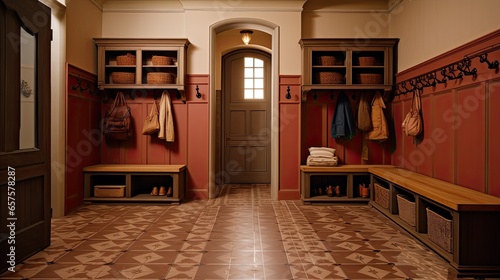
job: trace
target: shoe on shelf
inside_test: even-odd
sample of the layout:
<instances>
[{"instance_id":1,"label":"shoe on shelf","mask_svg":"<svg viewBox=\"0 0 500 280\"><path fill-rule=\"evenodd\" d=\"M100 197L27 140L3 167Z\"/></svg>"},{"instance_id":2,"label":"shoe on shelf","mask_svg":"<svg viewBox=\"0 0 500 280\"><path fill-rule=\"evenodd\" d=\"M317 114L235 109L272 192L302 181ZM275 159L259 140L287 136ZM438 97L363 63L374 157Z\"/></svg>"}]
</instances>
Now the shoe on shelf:
<instances>
[{"instance_id":1,"label":"shoe on shelf","mask_svg":"<svg viewBox=\"0 0 500 280\"><path fill-rule=\"evenodd\" d=\"M173 195L173 190L172 186L170 186L167 191L167 194L166 192L167 197L172 197Z\"/></svg>"},{"instance_id":2,"label":"shoe on shelf","mask_svg":"<svg viewBox=\"0 0 500 280\"><path fill-rule=\"evenodd\" d=\"M339 187L338 184L335 188L335 195L338 197L342 196L341 195L340 185Z\"/></svg>"},{"instance_id":3,"label":"shoe on shelf","mask_svg":"<svg viewBox=\"0 0 500 280\"><path fill-rule=\"evenodd\" d=\"M327 196L329 197L333 197L333 187L330 185L329 185L326 190Z\"/></svg>"},{"instance_id":4,"label":"shoe on shelf","mask_svg":"<svg viewBox=\"0 0 500 280\"><path fill-rule=\"evenodd\" d=\"M151 193L152 196L157 196L158 194L158 187L154 186Z\"/></svg>"},{"instance_id":5,"label":"shoe on shelf","mask_svg":"<svg viewBox=\"0 0 500 280\"><path fill-rule=\"evenodd\" d=\"M157 195L161 196L165 196L166 194L166 188L163 186L161 186L159 190L159 194Z\"/></svg>"}]
</instances>

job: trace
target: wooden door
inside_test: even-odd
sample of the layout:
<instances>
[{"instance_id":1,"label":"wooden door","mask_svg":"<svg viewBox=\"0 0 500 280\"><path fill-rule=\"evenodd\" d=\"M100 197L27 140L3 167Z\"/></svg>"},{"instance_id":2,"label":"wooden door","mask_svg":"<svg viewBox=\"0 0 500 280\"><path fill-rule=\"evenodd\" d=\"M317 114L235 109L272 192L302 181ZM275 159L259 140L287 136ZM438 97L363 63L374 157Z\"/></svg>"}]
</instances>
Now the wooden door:
<instances>
[{"instance_id":1,"label":"wooden door","mask_svg":"<svg viewBox=\"0 0 500 280\"><path fill-rule=\"evenodd\" d=\"M264 52L253 50L233 51L223 57L223 80L222 84L223 104L222 138L223 144L223 166L225 183L270 183L271 174L270 169L271 106L270 55Z\"/></svg>"},{"instance_id":2,"label":"wooden door","mask_svg":"<svg viewBox=\"0 0 500 280\"><path fill-rule=\"evenodd\" d=\"M50 9L36 0L0 0L0 152L0 225L0 271L15 270L14 265L46 247L50 244L50 220L51 216L50 199L50 117L51 13Z\"/></svg>"}]
</instances>

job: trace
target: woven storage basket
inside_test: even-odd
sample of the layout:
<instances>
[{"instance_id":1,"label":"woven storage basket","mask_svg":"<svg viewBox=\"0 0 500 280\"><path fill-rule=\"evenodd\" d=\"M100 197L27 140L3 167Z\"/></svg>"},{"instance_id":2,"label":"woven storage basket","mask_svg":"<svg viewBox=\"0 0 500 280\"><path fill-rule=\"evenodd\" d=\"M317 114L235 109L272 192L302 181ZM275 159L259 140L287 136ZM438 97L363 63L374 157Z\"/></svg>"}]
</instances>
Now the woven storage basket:
<instances>
[{"instance_id":1,"label":"woven storage basket","mask_svg":"<svg viewBox=\"0 0 500 280\"><path fill-rule=\"evenodd\" d=\"M317 65L324 66L328 66L339 65L340 62L338 61L336 57L332 56L318 56L317 59Z\"/></svg>"},{"instance_id":2,"label":"woven storage basket","mask_svg":"<svg viewBox=\"0 0 500 280\"><path fill-rule=\"evenodd\" d=\"M128 53L125 55L121 55L116 57L116 61L117 65L135 65L136 63L136 59L135 55Z\"/></svg>"},{"instance_id":3,"label":"woven storage basket","mask_svg":"<svg viewBox=\"0 0 500 280\"><path fill-rule=\"evenodd\" d=\"M385 188L382 186L376 183L374 183L374 193L375 191L374 199L376 203L386 209L389 209L389 189Z\"/></svg>"},{"instance_id":4,"label":"woven storage basket","mask_svg":"<svg viewBox=\"0 0 500 280\"><path fill-rule=\"evenodd\" d=\"M415 227L415 202L411 201L407 196L399 194L397 194L398 210L398 214L401 219L413 227Z\"/></svg>"},{"instance_id":5,"label":"woven storage basket","mask_svg":"<svg viewBox=\"0 0 500 280\"><path fill-rule=\"evenodd\" d=\"M173 64L173 60L171 57L163 56L153 55L152 58L152 64L155 65L171 65Z\"/></svg>"},{"instance_id":6,"label":"woven storage basket","mask_svg":"<svg viewBox=\"0 0 500 280\"><path fill-rule=\"evenodd\" d=\"M428 237L431 241L435 243L440 247L447 251L447 252L452 253L453 249L453 221L448 219L426 207L427 217L427 225Z\"/></svg>"},{"instance_id":7,"label":"woven storage basket","mask_svg":"<svg viewBox=\"0 0 500 280\"><path fill-rule=\"evenodd\" d=\"M363 74L358 74L356 75L357 81L360 84L382 84L383 81L382 76L383 78L382 74L366 73L361 73Z\"/></svg>"},{"instance_id":8,"label":"woven storage basket","mask_svg":"<svg viewBox=\"0 0 500 280\"><path fill-rule=\"evenodd\" d=\"M171 73L157 72L150 72L152 73L147 73L147 84L171 84L175 83L175 75Z\"/></svg>"},{"instance_id":9,"label":"woven storage basket","mask_svg":"<svg viewBox=\"0 0 500 280\"><path fill-rule=\"evenodd\" d=\"M125 72L113 72L112 71L111 76L112 83L117 84L134 84L135 82L135 73Z\"/></svg>"},{"instance_id":10,"label":"woven storage basket","mask_svg":"<svg viewBox=\"0 0 500 280\"><path fill-rule=\"evenodd\" d=\"M362 56L358 57L359 66L375 66L376 64L376 58L371 56Z\"/></svg>"},{"instance_id":11,"label":"woven storage basket","mask_svg":"<svg viewBox=\"0 0 500 280\"><path fill-rule=\"evenodd\" d=\"M322 71L320 72L316 72L315 75L315 79L316 83L321 84L342 84L344 81L344 74L338 72L326 71Z\"/></svg>"}]
</instances>

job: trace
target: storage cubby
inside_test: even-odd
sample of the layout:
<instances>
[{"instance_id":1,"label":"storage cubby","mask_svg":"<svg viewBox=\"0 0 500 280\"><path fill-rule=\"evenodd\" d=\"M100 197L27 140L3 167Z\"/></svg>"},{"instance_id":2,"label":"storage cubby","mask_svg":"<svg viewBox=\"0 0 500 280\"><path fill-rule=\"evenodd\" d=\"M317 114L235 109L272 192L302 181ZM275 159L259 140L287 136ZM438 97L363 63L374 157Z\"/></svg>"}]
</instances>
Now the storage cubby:
<instances>
[{"instance_id":1,"label":"storage cubby","mask_svg":"<svg viewBox=\"0 0 500 280\"><path fill-rule=\"evenodd\" d=\"M100 90L115 89L168 89L177 90L180 94L182 100L186 101L185 92L185 82L187 55L187 48L190 42L186 39L126 39L104 38L94 38L98 48L98 85Z\"/></svg>"},{"instance_id":2,"label":"storage cubby","mask_svg":"<svg viewBox=\"0 0 500 280\"><path fill-rule=\"evenodd\" d=\"M372 188L372 178L368 172L368 167L377 165L344 165L333 167L310 166L304 165L300 167L301 173L301 198L304 203L329 202L369 202L372 194L369 194L368 197L362 197L359 190L359 185L363 184L371 190ZM339 185L340 191L340 196L336 196L335 191L332 197L327 196L326 189L330 184L334 188ZM323 188L321 196L316 189Z\"/></svg>"},{"instance_id":3,"label":"storage cubby","mask_svg":"<svg viewBox=\"0 0 500 280\"><path fill-rule=\"evenodd\" d=\"M396 51L399 39L372 38L361 48L357 39L340 39L318 38L316 39L303 39L299 42L302 49L302 100L307 101L307 93L313 90L351 89L391 91L394 80Z\"/></svg>"},{"instance_id":4,"label":"storage cubby","mask_svg":"<svg viewBox=\"0 0 500 280\"><path fill-rule=\"evenodd\" d=\"M185 195L186 169L186 165L151 165L129 164L102 164L98 165L88 166L83 169L84 177L84 200L91 202L107 201L124 202L161 202L180 203L183 199ZM97 197L93 194L95 185L114 186L124 186L125 195L118 197L105 197L101 196ZM151 195L151 191L155 186L159 188L163 186L167 189L172 186L172 196Z\"/></svg>"},{"instance_id":5,"label":"storage cubby","mask_svg":"<svg viewBox=\"0 0 500 280\"><path fill-rule=\"evenodd\" d=\"M333 197L339 197L347 196L348 174L336 174L334 175L314 175L310 176L310 185L311 197L323 196L327 196L326 190L328 186L332 186L334 188L338 185L340 190L340 195L337 196L334 191ZM319 188L322 191L318 191Z\"/></svg>"},{"instance_id":6,"label":"storage cubby","mask_svg":"<svg viewBox=\"0 0 500 280\"><path fill-rule=\"evenodd\" d=\"M167 191L169 187L173 187L173 179L171 175L160 175L162 174L154 175L148 174L135 174L131 176L131 197L140 198L138 197L150 198L153 187L158 187L164 186ZM157 198L162 198L162 196L158 196Z\"/></svg>"}]
</instances>

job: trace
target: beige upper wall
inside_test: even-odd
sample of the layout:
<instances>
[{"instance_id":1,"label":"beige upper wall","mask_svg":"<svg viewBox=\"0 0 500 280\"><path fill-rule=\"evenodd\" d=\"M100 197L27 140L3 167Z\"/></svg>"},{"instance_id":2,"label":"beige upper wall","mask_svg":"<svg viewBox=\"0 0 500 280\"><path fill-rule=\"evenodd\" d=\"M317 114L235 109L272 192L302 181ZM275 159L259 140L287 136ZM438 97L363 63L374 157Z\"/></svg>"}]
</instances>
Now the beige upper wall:
<instances>
[{"instance_id":1,"label":"beige upper wall","mask_svg":"<svg viewBox=\"0 0 500 280\"><path fill-rule=\"evenodd\" d=\"M67 62L72 65L92 73L96 74L97 56L97 51L92 38L101 37L102 23L102 11L90 1L85 0L75 0L71 1L67 1L66 14L66 32Z\"/></svg>"},{"instance_id":2,"label":"beige upper wall","mask_svg":"<svg viewBox=\"0 0 500 280\"><path fill-rule=\"evenodd\" d=\"M300 37L301 23L301 11L304 0L276 1L262 1L258 0L248 1L200 1L182 0L175 1L107 1L104 5L102 37L177 38L187 38L191 43L188 50L188 58L187 72L191 74L209 74L210 41L210 26L219 22L229 19L239 19L243 22L247 19L259 19L280 26L280 74L300 74L300 60L287 59L291 57L300 58L300 47L298 43ZM227 48L234 47L233 42ZM166 2L171 6L166 7Z\"/></svg>"},{"instance_id":3,"label":"beige upper wall","mask_svg":"<svg viewBox=\"0 0 500 280\"><path fill-rule=\"evenodd\" d=\"M398 72L402 71L448 51L500 28L500 18L498 14L500 10L500 1L496 0L405 0L392 11L388 36L400 38L398 53Z\"/></svg>"},{"instance_id":4,"label":"beige upper wall","mask_svg":"<svg viewBox=\"0 0 500 280\"><path fill-rule=\"evenodd\" d=\"M127 1L107 0L101 8L96 0L74 0L67 3L67 59L69 63L96 74L95 47L92 37L188 38L191 43L189 50L188 73L197 74L209 74L209 34L210 26L222 20L233 18L248 18L265 20L280 26L280 74L300 75L300 47L298 42L301 38L384 37L401 38L398 49L398 71L402 71L422 62L500 28L500 18L497 14L500 9L500 0L367 0L363 1L343 0L328 1L322 0L309 0L302 6L303 0L237 1L158 0L142 1L133 0Z\"/></svg>"}]
</instances>

